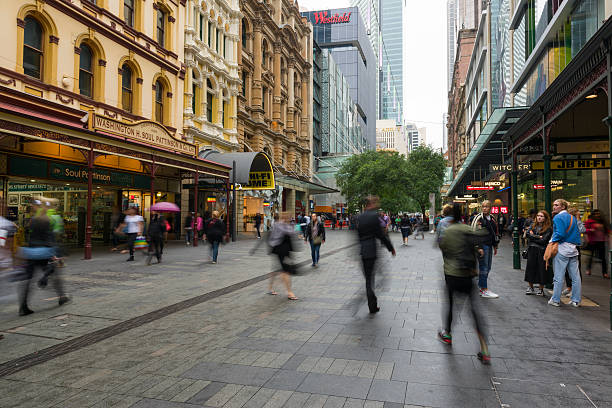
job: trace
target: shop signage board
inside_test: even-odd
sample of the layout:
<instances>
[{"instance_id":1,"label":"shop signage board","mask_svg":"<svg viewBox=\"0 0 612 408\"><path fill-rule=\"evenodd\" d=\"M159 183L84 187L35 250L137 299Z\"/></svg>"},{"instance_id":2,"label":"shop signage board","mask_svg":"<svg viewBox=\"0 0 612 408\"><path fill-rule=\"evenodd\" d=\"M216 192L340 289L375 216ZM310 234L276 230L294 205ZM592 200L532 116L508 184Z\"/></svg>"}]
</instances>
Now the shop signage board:
<instances>
[{"instance_id":1,"label":"shop signage board","mask_svg":"<svg viewBox=\"0 0 612 408\"><path fill-rule=\"evenodd\" d=\"M608 169L610 166L610 159L596 159L577 159L555 160L551 160L550 166L551 170L571 170L594 169ZM544 161L531 161L531 170L544 170Z\"/></svg>"},{"instance_id":2,"label":"shop signage board","mask_svg":"<svg viewBox=\"0 0 612 408\"><path fill-rule=\"evenodd\" d=\"M128 123L102 116L93 114L92 122L93 130L106 132L129 139L148 144L157 147L172 150L176 152L193 156L197 155L197 149L196 145L177 139L163 126L158 123L151 121L143 121L132 123Z\"/></svg>"},{"instance_id":3,"label":"shop signage board","mask_svg":"<svg viewBox=\"0 0 612 408\"><path fill-rule=\"evenodd\" d=\"M475 186L469 185L465 187L468 191L483 190L494 190L494 187L492 186Z\"/></svg>"},{"instance_id":4,"label":"shop signage board","mask_svg":"<svg viewBox=\"0 0 612 408\"><path fill-rule=\"evenodd\" d=\"M489 167L489 171L494 172L511 172L513 168L512 164L503 164L499 163L501 164L490 164ZM517 166L519 171L524 170L530 170L530 164L527 162L520 162Z\"/></svg>"},{"instance_id":5,"label":"shop signage board","mask_svg":"<svg viewBox=\"0 0 612 408\"><path fill-rule=\"evenodd\" d=\"M315 12L314 15L315 20L314 24L328 24L349 23L352 12L347 13L345 12L342 16L338 13L328 16L328 11L322 11L320 12Z\"/></svg>"},{"instance_id":6,"label":"shop signage board","mask_svg":"<svg viewBox=\"0 0 612 408\"><path fill-rule=\"evenodd\" d=\"M249 172L249 183L245 186L244 184L241 189L252 190L271 190L275 189L273 172L269 171L262 172Z\"/></svg>"},{"instance_id":7,"label":"shop signage board","mask_svg":"<svg viewBox=\"0 0 612 408\"><path fill-rule=\"evenodd\" d=\"M478 197L477 195L473 194L465 194L461 195L458 195L454 198L459 199L477 199Z\"/></svg>"},{"instance_id":8,"label":"shop signage board","mask_svg":"<svg viewBox=\"0 0 612 408\"><path fill-rule=\"evenodd\" d=\"M602 140L598 141L585 141L563 142L556 142L556 154L571 154L594 153L609 153L609 142L606 140Z\"/></svg>"}]
</instances>

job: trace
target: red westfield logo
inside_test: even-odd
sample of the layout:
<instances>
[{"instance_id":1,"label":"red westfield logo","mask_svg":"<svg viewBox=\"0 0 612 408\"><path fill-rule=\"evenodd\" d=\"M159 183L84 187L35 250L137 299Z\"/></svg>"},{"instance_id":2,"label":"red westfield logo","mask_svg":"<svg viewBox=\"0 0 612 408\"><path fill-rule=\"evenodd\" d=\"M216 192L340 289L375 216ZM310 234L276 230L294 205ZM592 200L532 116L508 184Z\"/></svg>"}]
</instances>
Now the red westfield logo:
<instances>
[{"instance_id":1,"label":"red westfield logo","mask_svg":"<svg viewBox=\"0 0 612 408\"><path fill-rule=\"evenodd\" d=\"M347 13L346 12L342 15L336 14L328 17L328 12L326 11L324 12L315 12L314 14L315 20L315 24L327 24L346 23L350 22L351 12Z\"/></svg>"}]
</instances>

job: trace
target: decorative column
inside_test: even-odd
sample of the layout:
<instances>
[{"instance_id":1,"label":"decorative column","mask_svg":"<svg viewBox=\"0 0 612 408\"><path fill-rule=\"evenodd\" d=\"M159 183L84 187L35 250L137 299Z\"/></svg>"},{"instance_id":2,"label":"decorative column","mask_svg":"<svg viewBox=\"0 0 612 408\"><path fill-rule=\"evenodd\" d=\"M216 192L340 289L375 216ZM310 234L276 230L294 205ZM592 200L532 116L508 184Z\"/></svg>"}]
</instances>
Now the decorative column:
<instances>
[{"instance_id":1,"label":"decorative column","mask_svg":"<svg viewBox=\"0 0 612 408\"><path fill-rule=\"evenodd\" d=\"M303 140L308 141L309 123L309 103L308 95L309 77L309 73L307 70L302 76L301 98L302 100L301 125L299 137Z\"/></svg>"},{"instance_id":2,"label":"decorative column","mask_svg":"<svg viewBox=\"0 0 612 408\"><path fill-rule=\"evenodd\" d=\"M193 103L193 99L196 95L193 95L193 69L192 65L188 65L186 71L185 85L185 89L186 105L187 105L186 109L187 113L191 112L195 117L195 113L192 109Z\"/></svg>"},{"instance_id":3,"label":"decorative column","mask_svg":"<svg viewBox=\"0 0 612 408\"><path fill-rule=\"evenodd\" d=\"M288 93L288 104L287 113L286 128L291 129L295 129L294 119L293 115L295 107L294 82L294 72L295 60L294 58L290 58L287 64L288 68L288 79L287 83Z\"/></svg>"},{"instance_id":4,"label":"decorative column","mask_svg":"<svg viewBox=\"0 0 612 408\"><path fill-rule=\"evenodd\" d=\"M251 103L254 108L261 109L262 105L262 31L261 33L263 22L261 19L253 19L254 41L253 51L254 57L254 73L252 87L252 94Z\"/></svg>"},{"instance_id":5,"label":"decorative column","mask_svg":"<svg viewBox=\"0 0 612 408\"><path fill-rule=\"evenodd\" d=\"M281 102L281 85L282 81L281 74L281 42L279 41L274 43L274 56L273 69L274 81L272 118L275 122L279 123L281 116L280 108ZM277 127L275 131L281 130Z\"/></svg>"}]
</instances>

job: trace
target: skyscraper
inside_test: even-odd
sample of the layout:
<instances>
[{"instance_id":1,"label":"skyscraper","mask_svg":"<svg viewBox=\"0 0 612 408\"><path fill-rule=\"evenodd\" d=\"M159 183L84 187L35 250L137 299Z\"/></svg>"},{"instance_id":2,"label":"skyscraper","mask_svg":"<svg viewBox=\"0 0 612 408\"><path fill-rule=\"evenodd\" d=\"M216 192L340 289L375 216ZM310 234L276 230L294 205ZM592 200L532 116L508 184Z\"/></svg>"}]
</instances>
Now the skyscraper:
<instances>
[{"instance_id":1,"label":"skyscraper","mask_svg":"<svg viewBox=\"0 0 612 408\"><path fill-rule=\"evenodd\" d=\"M457 24L457 7L456 0L447 0L447 73L448 77L447 84L447 90L450 90L451 86L454 67L455 55Z\"/></svg>"},{"instance_id":2,"label":"skyscraper","mask_svg":"<svg viewBox=\"0 0 612 408\"><path fill-rule=\"evenodd\" d=\"M403 20L404 0L380 0L381 18L381 26L382 41L380 45L382 58L382 68L379 76L380 80L379 90L380 94L380 118L383 119L395 120L398 125L402 123L403 87Z\"/></svg>"}]
</instances>

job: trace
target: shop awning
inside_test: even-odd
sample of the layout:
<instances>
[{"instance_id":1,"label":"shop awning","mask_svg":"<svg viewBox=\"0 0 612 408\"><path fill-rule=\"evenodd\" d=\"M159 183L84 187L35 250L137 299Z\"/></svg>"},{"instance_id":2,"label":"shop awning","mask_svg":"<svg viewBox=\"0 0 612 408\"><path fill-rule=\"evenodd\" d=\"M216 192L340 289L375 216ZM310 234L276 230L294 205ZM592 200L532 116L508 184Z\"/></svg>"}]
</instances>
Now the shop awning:
<instances>
[{"instance_id":1,"label":"shop awning","mask_svg":"<svg viewBox=\"0 0 612 408\"><path fill-rule=\"evenodd\" d=\"M294 177L283 175L277 175L277 180L285 185L287 185L302 188L307 190L309 194L321 194L334 193L338 192L338 190L319 184L309 181L298 179Z\"/></svg>"},{"instance_id":2,"label":"shop awning","mask_svg":"<svg viewBox=\"0 0 612 408\"><path fill-rule=\"evenodd\" d=\"M448 189L447 196L463 193L466 183L470 182L472 178L468 176L469 172L477 169L489 173L488 165L496 163L503 163L505 159L502 139L509 128L518 121L527 108L521 107L519 108L499 108L494 110L455 177L453 181Z\"/></svg>"},{"instance_id":3,"label":"shop awning","mask_svg":"<svg viewBox=\"0 0 612 408\"><path fill-rule=\"evenodd\" d=\"M241 185L242 189L255 189L260 190L275 189L275 185L274 172L270 161L266 154L259 152L246 152L224 153L214 150L205 150L199 153L199 158L208 160L232 167L230 175L230 181L233 181L233 173L235 170L235 182Z\"/></svg>"}]
</instances>

